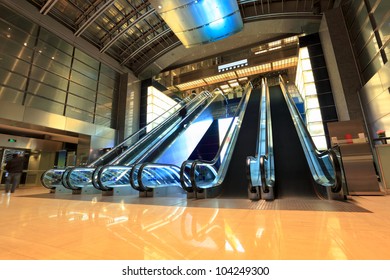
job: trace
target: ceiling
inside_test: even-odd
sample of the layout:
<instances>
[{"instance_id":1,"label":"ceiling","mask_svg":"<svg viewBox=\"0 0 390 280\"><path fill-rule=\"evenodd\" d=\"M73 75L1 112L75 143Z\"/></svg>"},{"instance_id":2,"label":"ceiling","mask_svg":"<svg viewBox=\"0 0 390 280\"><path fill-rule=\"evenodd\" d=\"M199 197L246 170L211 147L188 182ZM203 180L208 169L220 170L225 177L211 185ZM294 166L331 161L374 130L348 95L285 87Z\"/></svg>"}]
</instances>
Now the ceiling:
<instances>
[{"instance_id":1,"label":"ceiling","mask_svg":"<svg viewBox=\"0 0 390 280\"><path fill-rule=\"evenodd\" d=\"M237 0L238 5L244 24L244 30L228 38L205 45L186 49L173 32L147 0L24 0L36 8L41 14L52 18L70 30L77 37L81 37L97 48L100 52L108 55L140 79L149 78L167 69L208 58L226 52L233 52L238 49L247 48L263 42L267 42L285 35L309 33L318 31L321 15L325 11L333 7L335 0Z\"/></svg>"}]
</instances>

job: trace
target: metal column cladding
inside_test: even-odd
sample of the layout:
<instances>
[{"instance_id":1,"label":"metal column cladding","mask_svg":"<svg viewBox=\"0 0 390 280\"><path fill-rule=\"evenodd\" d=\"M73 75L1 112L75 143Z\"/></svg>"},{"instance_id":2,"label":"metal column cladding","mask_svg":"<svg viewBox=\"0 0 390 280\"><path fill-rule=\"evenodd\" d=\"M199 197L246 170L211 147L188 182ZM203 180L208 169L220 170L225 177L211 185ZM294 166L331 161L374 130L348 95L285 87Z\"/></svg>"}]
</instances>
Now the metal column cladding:
<instances>
[{"instance_id":1,"label":"metal column cladding","mask_svg":"<svg viewBox=\"0 0 390 280\"><path fill-rule=\"evenodd\" d=\"M225 38L238 32L243 29L243 23L237 2L236 0L150 0L151 4L180 40L186 48L198 45L206 44L212 42Z\"/></svg>"}]
</instances>

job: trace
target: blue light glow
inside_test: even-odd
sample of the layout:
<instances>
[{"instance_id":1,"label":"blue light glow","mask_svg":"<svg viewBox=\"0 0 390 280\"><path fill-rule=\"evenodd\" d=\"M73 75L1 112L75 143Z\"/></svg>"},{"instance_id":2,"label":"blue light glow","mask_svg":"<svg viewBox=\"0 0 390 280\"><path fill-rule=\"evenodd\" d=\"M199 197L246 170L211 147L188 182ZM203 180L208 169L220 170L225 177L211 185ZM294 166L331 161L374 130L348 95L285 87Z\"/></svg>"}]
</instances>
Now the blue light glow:
<instances>
[{"instance_id":1,"label":"blue light glow","mask_svg":"<svg viewBox=\"0 0 390 280\"><path fill-rule=\"evenodd\" d=\"M181 41L184 46L188 47L213 42L227 37L242 30L243 24L238 5L236 0L200 0L196 1L182 0L171 1L165 0L150 0L151 4L158 8L158 4L163 7L158 11L162 17Z\"/></svg>"}]
</instances>

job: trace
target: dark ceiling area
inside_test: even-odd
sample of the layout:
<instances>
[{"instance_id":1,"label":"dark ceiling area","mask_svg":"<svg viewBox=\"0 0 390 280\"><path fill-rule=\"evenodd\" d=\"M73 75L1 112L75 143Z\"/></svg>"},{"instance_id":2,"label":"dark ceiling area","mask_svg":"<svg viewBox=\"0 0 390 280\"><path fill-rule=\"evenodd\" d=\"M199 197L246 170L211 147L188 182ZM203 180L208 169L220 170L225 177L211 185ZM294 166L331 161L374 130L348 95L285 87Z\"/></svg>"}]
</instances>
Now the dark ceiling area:
<instances>
[{"instance_id":1,"label":"dark ceiling area","mask_svg":"<svg viewBox=\"0 0 390 280\"><path fill-rule=\"evenodd\" d=\"M240 32L229 38L194 48L185 48L179 39L147 0L25 0L39 11L39 13L52 18L73 32L74 36L83 38L98 49L100 53L104 53L116 60L120 65L130 70L139 78L151 77L168 68L193 62L225 52L230 52L277 38L284 34L297 34L312 32L318 28L322 13L327 10L333 8L334 0L237 0L238 6L245 28Z\"/></svg>"}]
</instances>

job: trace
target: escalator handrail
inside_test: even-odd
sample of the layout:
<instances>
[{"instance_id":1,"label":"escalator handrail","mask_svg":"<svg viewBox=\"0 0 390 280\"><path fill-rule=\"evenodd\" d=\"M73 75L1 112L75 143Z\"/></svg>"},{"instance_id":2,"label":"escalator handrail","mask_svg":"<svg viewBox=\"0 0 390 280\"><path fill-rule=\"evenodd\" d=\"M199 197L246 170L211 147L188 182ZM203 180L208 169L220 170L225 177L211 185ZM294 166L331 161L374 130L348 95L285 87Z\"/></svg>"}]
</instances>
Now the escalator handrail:
<instances>
[{"instance_id":1,"label":"escalator handrail","mask_svg":"<svg viewBox=\"0 0 390 280\"><path fill-rule=\"evenodd\" d=\"M151 130L146 136L139 140L121 154L117 155L115 158L110 161L110 163L133 151L143 143L155 135L159 130L161 126L170 121L173 117L177 115L179 110L184 106L188 106L200 98L192 98L193 95L190 96L183 100L183 105L173 113L166 119L160 124ZM67 188L72 189L81 189L72 186L71 177L72 171L81 167L74 167L70 170L66 169L63 174L62 179L62 185ZM135 136L140 133L150 124L161 118L170 111L174 109L179 104L175 104L174 106L169 109L149 123L144 127L126 138L127 139L120 144L115 147L120 147L130 138ZM102 162L105 156L112 151L110 151L97 160L92 164L85 167L90 168L96 168L103 164L97 165L97 163ZM100 190L105 187L100 185L93 182L95 177L92 171L92 176L91 180L94 187ZM203 93L200 94L203 95ZM115 148L113 149L119 149Z\"/></svg>"},{"instance_id":2,"label":"escalator handrail","mask_svg":"<svg viewBox=\"0 0 390 280\"><path fill-rule=\"evenodd\" d=\"M195 173L196 165L200 164L204 164L212 169L210 166L214 165L220 157L222 152L226 145L230 144L234 145L236 141L228 142L228 137L229 133L232 133L232 129L236 129L233 127L234 121L239 116L243 117L244 113L246 113L241 110L237 110L240 108L247 105L250 96L250 92L253 87L252 83L248 81L248 83L245 87L244 94L241 99L237 107L237 109L231 123L230 124L224 137L222 143L219 148L217 153L213 159L208 161L206 160L202 160L198 159L194 160L188 160L184 162L181 167L181 172L180 177L182 184L184 181L184 176L185 166L191 163L190 172L190 180L192 189L196 192L203 192L203 189L199 188L196 183L195 177ZM218 179L218 183L220 184L223 179L222 177ZM182 186L183 189L187 189L189 188L183 185ZM238 132L234 135L237 136Z\"/></svg>"},{"instance_id":3,"label":"escalator handrail","mask_svg":"<svg viewBox=\"0 0 390 280\"><path fill-rule=\"evenodd\" d=\"M127 156L128 154L132 152L141 145L147 141L152 138L152 139L156 137L155 135L160 132L160 129L173 120L178 116L180 110L178 110L174 113L162 123L160 124L154 128L152 130L149 134L138 141L128 149L107 164L108 165L116 165L121 164L121 160ZM188 106L194 102L196 107L200 104L206 99L207 99L213 95L208 91L203 91L194 98L187 104L185 106Z\"/></svg>"},{"instance_id":4,"label":"escalator handrail","mask_svg":"<svg viewBox=\"0 0 390 280\"><path fill-rule=\"evenodd\" d=\"M162 140L156 143L146 151L142 152L142 155L138 158L136 162L134 162L128 165L131 169L130 174L130 183L133 188L139 191L145 191L137 186L134 181L134 174L136 169L139 165L142 158L146 158L150 153L152 153L164 140ZM186 120L191 114L191 113L195 112L197 108L203 104L205 100L216 96L214 93L216 89L211 92L207 91L203 91L199 96L201 96L198 101L195 105L187 114L185 118L180 120L181 121L175 126L179 128L181 124L186 121ZM100 179L105 169L106 168L113 165L119 165L121 164L114 164L110 163L101 167L96 173L93 177L93 185L97 185L101 188L107 188L102 184ZM173 128L168 134L163 137L166 139L169 135L175 131ZM124 153L123 157L126 155Z\"/></svg>"},{"instance_id":5,"label":"escalator handrail","mask_svg":"<svg viewBox=\"0 0 390 280\"><path fill-rule=\"evenodd\" d=\"M307 138L311 147L315 152L316 158L320 158L328 155L331 160L332 165L335 172L335 179L334 183L330 187L332 192L337 193L341 191L343 185L344 179L343 181L342 162L341 164L337 157L338 147L336 146L332 147L325 151L319 151L316 146L311 136ZM279 75L280 84L282 89L283 95L290 105L289 108L292 108L297 115L300 116L300 113L287 89L285 82L281 75ZM302 124L302 127L306 135L310 135L310 134L302 118L300 117L296 119Z\"/></svg>"},{"instance_id":6,"label":"escalator handrail","mask_svg":"<svg viewBox=\"0 0 390 280\"><path fill-rule=\"evenodd\" d=\"M130 175L130 182L133 188L140 191L146 191L146 190L142 183L142 180L137 182L139 182L139 186L136 185L134 179L134 174L138 166L137 164L134 164L131 170ZM220 88L216 88L211 92L211 96L214 95L214 96L211 100L208 105L203 108L202 109L194 118L195 119L200 115L207 109L209 105L213 103L214 99L218 98L218 94L215 94L215 92L221 92ZM142 178L142 172L146 166L147 167L150 164L156 164L154 163L146 162L141 165L142 169L140 174L139 170L138 169L137 179L138 180L138 178ZM179 127L181 123L185 121L185 119L184 119L179 123ZM151 153L150 152L155 149L151 149L147 152ZM144 158L147 157L148 153L144 155ZM190 115L190 111L189 114L187 114L186 118ZM182 179L181 174L180 176L180 182ZM195 111L195 110L196 109L192 110Z\"/></svg>"},{"instance_id":7,"label":"escalator handrail","mask_svg":"<svg viewBox=\"0 0 390 280\"><path fill-rule=\"evenodd\" d=\"M270 188L274 186L276 180L272 179L267 181L266 162L271 161L270 165L273 165L273 156L269 152L269 146L273 145L272 141L272 129L271 114L270 101L269 90L268 85L266 80L264 80L264 92L266 101L265 114L266 116L264 121L266 126L265 133L265 153L262 155L260 155L260 167L261 183L264 193L268 193ZM272 167L267 170L273 173L269 176L274 179L274 170Z\"/></svg>"},{"instance_id":8,"label":"escalator handrail","mask_svg":"<svg viewBox=\"0 0 390 280\"><path fill-rule=\"evenodd\" d=\"M95 167L101 165L100 162L101 162L107 157L116 152L123 147L128 140L139 135L144 132L145 128L149 125L157 121L162 118L171 111L175 109L181 102L182 105L176 110L176 114L182 107L187 106L187 103L191 103L196 97L196 96L195 92L184 99L180 102L174 105L168 109L166 111L155 118L143 127L130 135L124 139L124 140L109 151L94 161L87 165L89 167ZM167 121L172 117L170 116L169 116L158 126L153 129L148 134L150 138L152 136L151 135L157 131L161 124L165 123ZM191 97L195 96L194 98ZM144 138L140 139L141 140Z\"/></svg>"}]
</instances>

